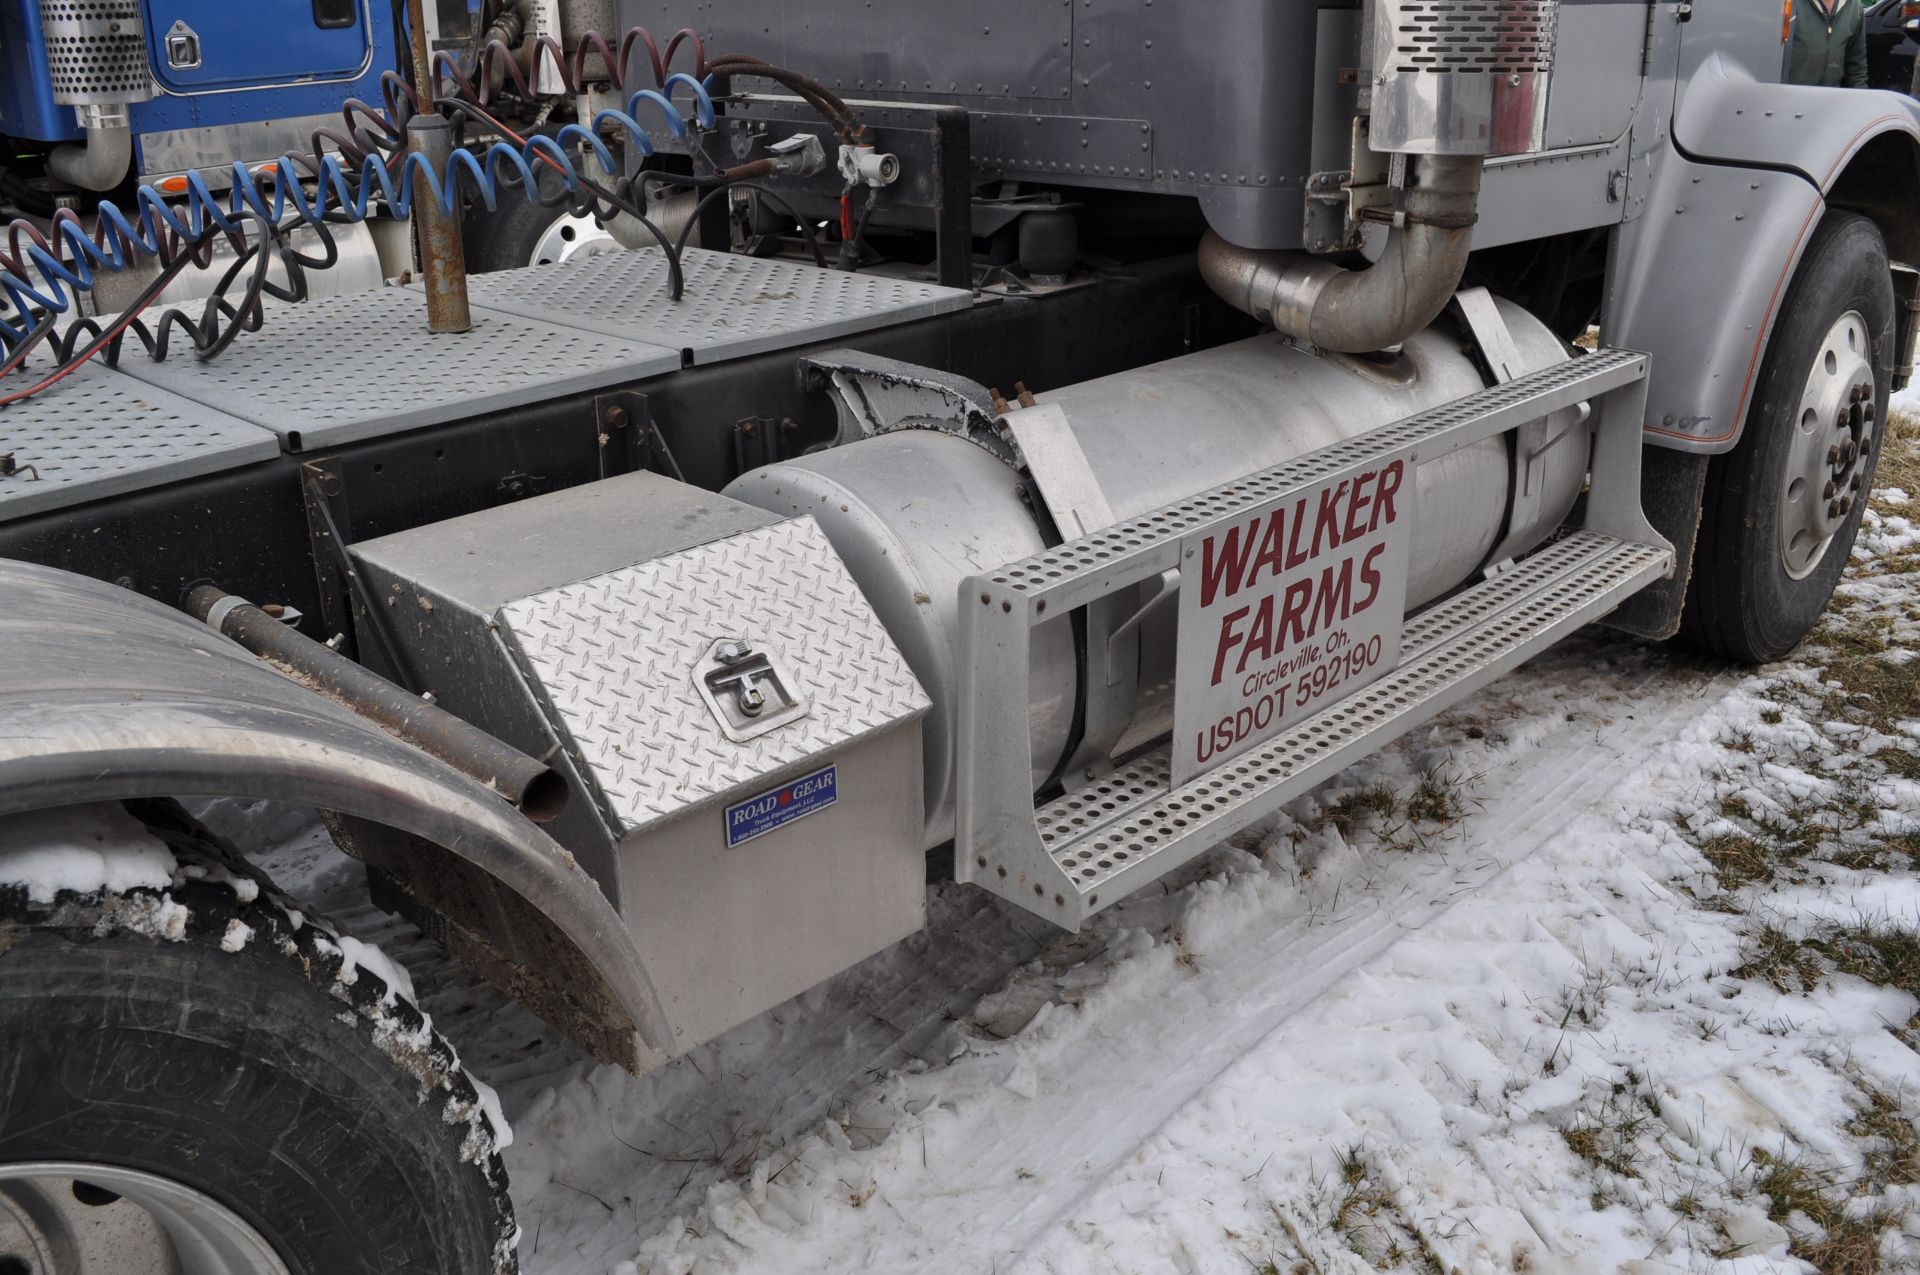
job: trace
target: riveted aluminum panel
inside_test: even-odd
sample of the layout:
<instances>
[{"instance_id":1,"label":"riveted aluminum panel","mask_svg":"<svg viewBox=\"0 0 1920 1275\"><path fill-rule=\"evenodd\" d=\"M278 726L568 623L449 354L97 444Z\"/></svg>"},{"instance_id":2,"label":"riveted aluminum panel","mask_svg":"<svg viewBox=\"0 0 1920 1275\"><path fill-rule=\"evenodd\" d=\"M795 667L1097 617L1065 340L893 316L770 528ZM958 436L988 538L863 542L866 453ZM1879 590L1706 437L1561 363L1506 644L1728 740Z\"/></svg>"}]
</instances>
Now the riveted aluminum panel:
<instances>
[{"instance_id":1,"label":"riveted aluminum panel","mask_svg":"<svg viewBox=\"0 0 1920 1275\"><path fill-rule=\"evenodd\" d=\"M161 363L130 357L120 367L128 375L275 431L290 452L332 446L637 380L681 367L679 351L579 330L497 310L478 314L472 332L436 336L427 330L423 299L415 289L387 289L267 306L261 331L242 334L216 359L203 362L179 353Z\"/></svg>"},{"instance_id":2,"label":"riveted aluminum panel","mask_svg":"<svg viewBox=\"0 0 1920 1275\"><path fill-rule=\"evenodd\" d=\"M971 116L971 141L976 164L1018 176L1059 175L1102 176L1145 181L1153 175L1152 128L1146 119L1096 118L981 112Z\"/></svg>"},{"instance_id":3,"label":"riveted aluminum panel","mask_svg":"<svg viewBox=\"0 0 1920 1275\"><path fill-rule=\"evenodd\" d=\"M843 96L961 105L1003 116L1073 119L1068 127L1026 124L1038 141L1014 150L1005 125L974 115L974 166L1015 159L1010 175L1058 184L1198 196L1211 225L1230 241L1251 248L1299 248L1304 211L1315 89L1316 36L1326 15L1357 35L1357 8L1327 6L1320 0L1212 0L1208 3L1034 3L979 5L878 4L864 0L695 0L672 24L691 18L712 49L744 49L805 72ZM659 28L663 10L650 0L617 0L622 23ZM1356 39L1344 49L1339 67L1363 66ZM778 87L742 81L746 89L779 93ZM1067 72L1058 80L1046 78L1056 64ZM972 18L978 25L953 33Z\"/></svg>"},{"instance_id":4,"label":"riveted aluminum panel","mask_svg":"<svg viewBox=\"0 0 1920 1275\"><path fill-rule=\"evenodd\" d=\"M929 699L816 523L807 516L760 528L520 599L501 608L497 621L531 685L537 686L611 825L629 831L767 784L768 777L917 718L930 708ZM724 637L747 637L809 702L807 717L746 742L729 741L694 686L694 672L712 643Z\"/></svg>"},{"instance_id":5,"label":"riveted aluminum panel","mask_svg":"<svg viewBox=\"0 0 1920 1275\"><path fill-rule=\"evenodd\" d=\"M831 84L841 93L920 90L974 98L1061 99L1070 95L1074 53L1070 40L1077 17L1073 5L1055 0L971 0L964 4L761 4L743 10L738 0L701 0L666 11L631 0L621 5L622 16L661 29L688 20L703 32L711 49L751 51L771 61L815 76L832 75ZM828 67L819 65L824 48L840 54ZM737 33L749 20L753 25L751 42Z\"/></svg>"},{"instance_id":6,"label":"riveted aluminum panel","mask_svg":"<svg viewBox=\"0 0 1920 1275\"><path fill-rule=\"evenodd\" d=\"M278 456L281 447L272 432L105 368L88 364L36 396L0 409L0 452L12 453L16 466L31 467L37 479L22 472L0 480L0 521L234 468ZM141 356L129 351L129 364Z\"/></svg>"},{"instance_id":7,"label":"riveted aluminum panel","mask_svg":"<svg viewBox=\"0 0 1920 1275\"><path fill-rule=\"evenodd\" d=\"M669 299L669 267L661 249L647 248L477 276L469 280L470 301L492 313L534 318L594 334L684 351L693 363L701 364L825 340L966 308L972 295L964 290L691 248L683 254L684 294L678 303Z\"/></svg>"}]
</instances>

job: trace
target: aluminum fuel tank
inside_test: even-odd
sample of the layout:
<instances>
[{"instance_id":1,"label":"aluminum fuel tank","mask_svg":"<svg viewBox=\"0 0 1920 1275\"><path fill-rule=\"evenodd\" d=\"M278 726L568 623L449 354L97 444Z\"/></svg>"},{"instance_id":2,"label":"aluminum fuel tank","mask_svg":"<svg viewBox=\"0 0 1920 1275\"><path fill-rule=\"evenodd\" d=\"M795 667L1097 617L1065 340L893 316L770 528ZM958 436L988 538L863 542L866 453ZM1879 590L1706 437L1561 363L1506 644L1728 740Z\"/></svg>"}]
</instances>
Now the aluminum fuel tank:
<instances>
[{"instance_id":1,"label":"aluminum fuel tank","mask_svg":"<svg viewBox=\"0 0 1920 1275\"><path fill-rule=\"evenodd\" d=\"M1306 353L1271 334L1039 395L1062 408L1117 519L1131 517L1485 388L1482 377L1453 334L1436 326L1411 338L1396 356L1382 360ZM979 446L932 429L894 432L764 467L738 478L724 494L783 515L810 513L818 520L933 700L925 734L929 846L952 834L954 713L958 690L958 604L963 581L1048 547L1021 492L1025 478ZM1507 531L1512 445L1502 436L1420 466L1408 590L1409 610L1443 596L1473 575ZM1072 736L1080 676L1072 626L1065 618L1035 628L1032 649L1032 739L1036 786L1052 772ZM1558 525L1585 483L1588 431L1578 428L1544 454L1545 495L1524 539L1536 542ZM1526 311L1500 303L1524 373L1568 358L1564 345ZM1147 707L1170 680L1171 638L1144 634L1138 679L1117 690Z\"/></svg>"}]
</instances>

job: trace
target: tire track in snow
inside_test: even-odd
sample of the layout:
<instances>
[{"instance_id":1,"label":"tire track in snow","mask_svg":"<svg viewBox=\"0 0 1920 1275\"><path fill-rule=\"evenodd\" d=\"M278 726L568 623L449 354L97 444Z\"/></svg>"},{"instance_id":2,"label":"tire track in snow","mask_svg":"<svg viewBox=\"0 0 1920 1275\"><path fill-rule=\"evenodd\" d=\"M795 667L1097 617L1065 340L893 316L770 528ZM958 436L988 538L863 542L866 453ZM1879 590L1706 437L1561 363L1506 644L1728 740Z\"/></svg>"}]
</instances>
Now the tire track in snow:
<instances>
[{"instance_id":1,"label":"tire track in snow","mask_svg":"<svg viewBox=\"0 0 1920 1275\"><path fill-rule=\"evenodd\" d=\"M972 1054L909 1085L928 1102L941 1102L944 1090L965 1091L964 1120L942 1125L931 1145L939 1163L880 1174L870 1188L880 1203L837 1210L798 1201L805 1241L795 1246L785 1217L765 1226L764 1188L750 1185L746 1205L722 1189L690 1220L693 1233L725 1232L725 1246L656 1237L654 1270L684 1269L681 1258L704 1257L696 1269L811 1270L809 1252L833 1253L831 1270L857 1252L875 1269L914 1269L917 1264L1004 1270L1055 1222L1067 1218L1180 1109L1266 1036L1408 934L1416 932L1528 856L1590 807L1734 683L1732 677L1672 661L1663 653L1599 639L1550 654L1462 707L1452 717L1522 712L1504 725L1515 738L1488 758L1480 809L1466 820L1464 837L1427 852L1384 851L1338 867L1334 911L1302 910L1300 894L1279 878L1204 883L1198 893L1218 896L1180 916L1178 926L1205 928L1185 962L1163 947L1156 958L1118 962L1078 1014L1055 1015L1011 1044ZM1116 908L1112 942L1126 923L1149 924L1168 904L1148 897ZM1613 714L1596 718L1593 709L1610 699Z\"/></svg>"},{"instance_id":2,"label":"tire track in snow","mask_svg":"<svg viewBox=\"0 0 1920 1275\"><path fill-rule=\"evenodd\" d=\"M608 1271L636 1251L681 1248L679 1210L696 1234L733 1233L723 1258L694 1268L797 1272L842 1269L853 1252L877 1269L910 1270L919 1265L1004 1270L1053 1224L1067 1217L1171 1117L1258 1042L1405 936L1420 930L1537 850L1733 684L1734 679L1630 642L1581 637L1510 675L1381 759L1400 768L1468 755L1485 768L1463 830L1422 851L1368 851L1325 868L1310 903L1285 879L1224 884L1217 855L1177 875L1216 906L1146 893L1111 910L1080 936L1065 935L984 895L950 885L934 892L929 930L646 1078L594 1065L404 924L370 906L352 873L324 869L315 904L408 964L437 1021L502 1092L518 1138L510 1162L528 1272ZM925 1183L885 1182L878 1203L858 1211L816 1209L797 1227L819 1231L797 1245L715 1205L711 1192L751 1174L756 1158L780 1168L829 1112L853 1112L861 1144L909 1141L912 1121L887 1123L884 1076L924 1064L934 1069L911 1080L936 1107L948 1082L967 1085L966 1130L945 1129ZM997 991L1013 999L1016 1021L1035 1005L1018 1003L1035 981L1049 1000L1078 970L1086 975L1063 999L1088 1003L1006 1044L979 1039L945 1066L968 1033L957 1025ZM1131 932L1204 927L1184 961L1166 944L1144 957L1118 954ZM1457 726L1484 718L1509 739L1491 748L1468 741ZM1022 1066L1034 1070L1036 1098L1001 1083ZM1328 786L1338 787L1378 765L1369 760Z\"/></svg>"}]
</instances>

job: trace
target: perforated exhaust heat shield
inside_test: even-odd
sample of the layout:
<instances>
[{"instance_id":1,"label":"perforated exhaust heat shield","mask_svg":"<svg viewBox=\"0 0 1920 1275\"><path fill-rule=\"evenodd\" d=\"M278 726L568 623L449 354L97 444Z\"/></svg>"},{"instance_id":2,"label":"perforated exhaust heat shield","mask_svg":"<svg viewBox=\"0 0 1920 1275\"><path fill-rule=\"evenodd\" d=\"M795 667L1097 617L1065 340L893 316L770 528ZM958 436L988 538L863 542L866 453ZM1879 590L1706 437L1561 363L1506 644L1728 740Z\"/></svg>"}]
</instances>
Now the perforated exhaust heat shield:
<instances>
[{"instance_id":1,"label":"perforated exhaust heat shield","mask_svg":"<svg viewBox=\"0 0 1920 1275\"><path fill-rule=\"evenodd\" d=\"M62 105L87 106L123 104L144 101L153 96L142 8L138 0L40 0L38 6L54 101Z\"/></svg>"},{"instance_id":2,"label":"perforated exhaust heat shield","mask_svg":"<svg viewBox=\"0 0 1920 1275\"><path fill-rule=\"evenodd\" d=\"M1432 155L1487 156L1528 153L1542 150L1560 0L1375 0L1373 112L1370 143L1375 151Z\"/></svg>"}]
</instances>

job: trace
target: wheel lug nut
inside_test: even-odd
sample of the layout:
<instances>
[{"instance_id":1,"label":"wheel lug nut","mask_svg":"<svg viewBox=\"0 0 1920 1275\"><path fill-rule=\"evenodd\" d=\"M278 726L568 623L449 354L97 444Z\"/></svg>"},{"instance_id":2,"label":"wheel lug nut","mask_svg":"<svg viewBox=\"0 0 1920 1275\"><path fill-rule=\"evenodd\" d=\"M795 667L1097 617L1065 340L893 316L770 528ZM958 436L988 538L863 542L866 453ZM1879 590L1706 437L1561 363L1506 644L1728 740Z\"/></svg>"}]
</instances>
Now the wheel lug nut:
<instances>
[{"instance_id":1,"label":"wheel lug nut","mask_svg":"<svg viewBox=\"0 0 1920 1275\"><path fill-rule=\"evenodd\" d=\"M1859 491L1862 485L1862 477L1857 473L1852 476L1849 485L1849 490L1855 492Z\"/></svg>"},{"instance_id":2,"label":"wheel lug nut","mask_svg":"<svg viewBox=\"0 0 1920 1275\"><path fill-rule=\"evenodd\" d=\"M1835 481L1829 480L1825 485L1823 492L1823 498L1831 500L1836 496L1838 489Z\"/></svg>"},{"instance_id":3,"label":"wheel lug nut","mask_svg":"<svg viewBox=\"0 0 1920 1275\"><path fill-rule=\"evenodd\" d=\"M1844 497L1840 502L1840 516L1844 517L1849 514L1853 503L1852 496Z\"/></svg>"},{"instance_id":4,"label":"wheel lug nut","mask_svg":"<svg viewBox=\"0 0 1920 1275\"><path fill-rule=\"evenodd\" d=\"M1827 515L1830 520L1837 519L1841 516L1841 505L1839 501L1835 500L1830 503L1827 510Z\"/></svg>"},{"instance_id":5,"label":"wheel lug nut","mask_svg":"<svg viewBox=\"0 0 1920 1275\"><path fill-rule=\"evenodd\" d=\"M1827 461L1829 465L1836 465L1840 463L1841 451L1840 447L1837 443L1829 446L1827 457Z\"/></svg>"},{"instance_id":6,"label":"wheel lug nut","mask_svg":"<svg viewBox=\"0 0 1920 1275\"><path fill-rule=\"evenodd\" d=\"M1849 399L1850 403L1858 403L1861 397L1861 392L1857 385L1851 388Z\"/></svg>"}]
</instances>

